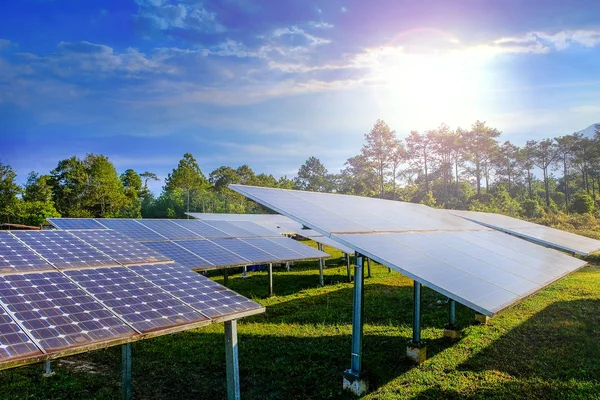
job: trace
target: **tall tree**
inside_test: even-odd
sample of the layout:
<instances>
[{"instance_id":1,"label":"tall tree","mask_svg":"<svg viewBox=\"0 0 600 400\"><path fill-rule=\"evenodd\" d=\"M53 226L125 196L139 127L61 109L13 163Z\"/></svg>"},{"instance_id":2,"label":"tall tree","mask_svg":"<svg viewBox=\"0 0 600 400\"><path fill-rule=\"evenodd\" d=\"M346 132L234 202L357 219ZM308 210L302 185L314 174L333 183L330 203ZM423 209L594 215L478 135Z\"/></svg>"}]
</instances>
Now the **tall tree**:
<instances>
[{"instance_id":1,"label":"tall tree","mask_svg":"<svg viewBox=\"0 0 600 400\"><path fill-rule=\"evenodd\" d=\"M185 153L183 157L179 162L177 167L168 175L165 181L164 191L175 193L179 189L185 197L185 202L188 213L190 209L190 199L193 191L197 193L201 190L207 187L208 183L197 162L191 153Z\"/></svg>"},{"instance_id":2,"label":"tall tree","mask_svg":"<svg viewBox=\"0 0 600 400\"><path fill-rule=\"evenodd\" d=\"M127 169L120 177L126 199L124 206L120 212L120 216L131 218L140 218L142 215L142 199L146 194L146 189L142 185L142 179L140 175L132 169Z\"/></svg>"},{"instance_id":3,"label":"tall tree","mask_svg":"<svg viewBox=\"0 0 600 400\"><path fill-rule=\"evenodd\" d=\"M571 197L569 179L569 169L571 165L572 158L576 148L577 139L575 135L565 135L555 139L557 143L557 156L556 161L562 164L564 189L565 193L565 205L567 212L569 209L569 205Z\"/></svg>"},{"instance_id":4,"label":"tall tree","mask_svg":"<svg viewBox=\"0 0 600 400\"><path fill-rule=\"evenodd\" d=\"M529 154L533 163L543 171L546 207L550 207L550 198L548 176L548 169L554 161L558 153L557 146L551 139L547 139L539 141L527 141L526 147L529 151Z\"/></svg>"},{"instance_id":5,"label":"tall tree","mask_svg":"<svg viewBox=\"0 0 600 400\"><path fill-rule=\"evenodd\" d=\"M390 167L392 163L392 159L395 149L399 146L395 131L391 130L389 126L382 120L377 120L374 126L369 133L365 134L365 143L362 148L361 153L364 157L375 173L377 177L379 185L379 198L384 196L386 178L390 173Z\"/></svg>"},{"instance_id":6,"label":"tall tree","mask_svg":"<svg viewBox=\"0 0 600 400\"><path fill-rule=\"evenodd\" d=\"M65 217L91 217L93 215L86 211L84 204L85 193L88 182L88 172L86 166L78 157L74 156L73 157L59 161L57 167L50 172L54 204L61 215Z\"/></svg>"},{"instance_id":7,"label":"tall tree","mask_svg":"<svg viewBox=\"0 0 600 400\"><path fill-rule=\"evenodd\" d=\"M125 205L127 201L121 181L114 166L105 155L87 154L83 162L87 171L88 180L85 191L84 203L86 207L94 216L101 217L113 217L118 216L119 212ZM141 178L139 182L141 186Z\"/></svg>"},{"instance_id":8,"label":"tall tree","mask_svg":"<svg viewBox=\"0 0 600 400\"><path fill-rule=\"evenodd\" d=\"M61 217L55 208L52 198L52 188L50 184L50 175L40 175L32 171L28 176L22 199L22 221L28 225L42 225L46 220L46 218L55 217Z\"/></svg>"},{"instance_id":9,"label":"tall tree","mask_svg":"<svg viewBox=\"0 0 600 400\"><path fill-rule=\"evenodd\" d=\"M467 159L474 165L471 171L476 180L477 196L481 198L481 179L488 176L488 164L492 156L494 150L497 145L495 138L499 137L501 133L495 128L488 127L484 121L476 121L472 126L470 131L464 133L463 137L465 146L465 151Z\"/></svg>"},{"instance_id":10,"label":"tall tree","mask_svg":"<svg viewBox=\"0 0 600 400\"><path fill-rule=\"evenodd\" d=\"M435 131L428 131L422 134L416 131L411 131L410 135L406 138L406 144L409 156L414 166L420 169L424 173L425 193L430 193L430 184L429 179L431 158L433 154L432 149L434 145L434 139Z\"/></svg>"},{"instance_id":11,"label":"tall tree","mask_svg":"<svg viewBox=\"0 0 600 400\"><path fill-rule=\"evenodd\" d=\"M0 162L0 222L12 222L18 213L19 200L17 196L21 193L21 188L16 182L16 174L11 166Z\"/></svg>"},{"instance_id":12,"label":"tall tree","mask_svg":"<svg viewBox=\"0 0 600 400\"><path fill-rule=\"evenodd\" d=\"M513 186L517 171L519 148L508 141L505 141L499 148L493 160L493 163L496 167L497 173L498 175L506 178L507 186L507 190L509 195Z\"/></svg>"},{"instance_id":13,"label":"tall tree","mask_svg":"<svg viewBox=\"0 0 600 400\"><path fill-rule=\"evenodd\" d=\"M360 154L359 155L349 158L344 165L339 178L339 188L341 193L365 196L373 196L377 191L377 177L375 173L368 163L364 155Z\"/></svg>"},{"instance_id":14,"label":"tall tree","mask_svg":"<svg viewBox=\"0 0 600 400\"><path fill-rule=\"evenodd\" d=\"M209 174L209 182L214 185L215 189L220 190L227 187L228 184L238 184L242 182L242 179L234 169L228 166L221 166Z\"/></svg>"},{"instance_id":15,"label":"tall tree","mask_svg":"<svg viewBox=\"0 0 600 400\"><path fill-rule=\"evenodd\" d=\"M327 170L318 158L312 156L307 159L307 161L299 168L297 176L294 180L295 188L301 190L324 192L328 190Z\"/></svg>"}]
</instances>

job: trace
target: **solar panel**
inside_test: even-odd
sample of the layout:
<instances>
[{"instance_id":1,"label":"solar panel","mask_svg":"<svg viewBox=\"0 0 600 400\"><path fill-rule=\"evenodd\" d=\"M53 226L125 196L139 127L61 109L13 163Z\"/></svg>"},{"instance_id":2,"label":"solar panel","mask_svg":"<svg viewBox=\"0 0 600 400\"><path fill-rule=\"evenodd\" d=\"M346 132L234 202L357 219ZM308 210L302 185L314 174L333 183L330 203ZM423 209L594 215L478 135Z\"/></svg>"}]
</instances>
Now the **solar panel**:
<instances>
[{"instance_id":1,"label":"solar panel","mask_svg":"<svg viewBox=\"0 0 600 400\"><path fill-rule=\"evenodd\" d=\"M170 220L150 219L141 219L136 221L141 224L167 238L171 240L199 239L203 237L177 224Z\"/></svg>"},{"instance_id":2,"label":"solar panel","mask_svg":"<svg viewBox=\"0 0 600 400\"><path fill-rule=\"evenodd\" d=\"M166 238L148 228L132 219L101 219L102 224L106 226L107 228L115 230L121 234L137 241L155 241L166 240Z\"/></svg>"},{"instance_id":3,"label":"solar panel","mask_svg":"<svg viewBox=\"0 0 600 400\"><path fill-rule=\"evenodd\" d=\"M215 266L224 266L245 265L250 264L250 260L244 258L208 240L196 240L192 241L177 241L178 244L193 253L201 256Z\"/></svg>"},{"instance_id":4,"label":"solar panel","mask_svg":"<svg viewBox=\"0 0 600 400\"><path fill-rule=\"evenodd\" d=\"M230 221L229 223L245 230L257 237L267 237L278 236L280 234L271 229L268 229L254 222L248 221Z\"/></svg>"},{"instance_id":5,"label":"solar panel","mask_svg":"<svg viewBox=\"0 0 600 400\"><path fill-rule=\"evenodd\" d=\"M205 238L215 238L230 237L230 235L220 230L208 225L201 221L193 220L175 220L173 222Z\"/></svg>"},{"instance_id":6,"label":"solar panel","mask_svg":"<svg viewBox=\"0 0 600 400\"><path fill-rule=\"evenodd\" d=\"M311 236L310 239L317 242L318 243L335 248L346 254L350 254L350 255L354 254L354 250L351 248L345 245L340 243L329 237L321 235L322 236Z\"/></svg>"},{"instance_id":7,"label":"solar panel","mask_svg":"<svg viewBox=\"0 0 600 400\"><path fill-rule=\"evenodd\" d=\"M251 245L251 244L246 243L239 239L214 239L213 242L222 247L254 263L272 262L278 260L276 256Z\"/></svg>"},{"instance_id":8,"label":"solar panel","mask_svg":"<svg viewBox=\"0 0 600 400\"><path fill-rule=\"evenodd\" d=\"M152 265L129 267L134 271L153 283L203 314L211 318L216 318L234 313L263 308L262 306L236 293L197 273L176 264Z\"/></svg>"},{"instance_id":9,"label":"solar panel","mask_svg":"<svg viewBox=\"0 0 600 400\"><path fill-rule=\"evenodd\" d=\"M289 219L288 217L278 214L242 214L220 213L204 213L190 212L186 214L194 218L201 220L235 221L242 221L263 222L267 221L271 222L288 221Z\"/></svg>"},{"instance_id":10,"label":"solar panel","mask_svg":"<svg viewBox=\"0 0 600 400\"><path fill-rule=\"evenodd\" d=\"M506 216L499 214L469 211L447 210L447 213L465 218L491 228L499 230L557 249L582 255L587 255L600 250L600 241L579 235Z\"/></svg>"},{"instance_id":11,"label":"solar panel","mask_svg":"<svg viewBox=\"0 0 600 400\"><path fill-rule=\"evenodd\" d=\"M148 281L141 276L122 266L121 268L107 268L65 271L66 274L121 318L140 332L145 333L170 327L206 320L207 318Z\"/></svg>"},{"instance_id":12,"label":"solar panel","mask_svg":"<svg viewBox=\"0 0 600 400\"><path fill-rule=\"evenodd\" d=\"M0 300L5 308L10 311L28 332L30 336L36 340L44 351L51 352L74 346L79 346L121 337L126 337L136 333L60 272L52 272L2 276L0 280Z\"/></svg>"},{"instance_id":13,"label":"solar panel","mask_svg":"<svg viewBox=\"0 0 600 400\"><path fill-rule=\"evenodd\" d=\"M53 269L54 268L7 231L0 231L0 273L19 271L25 271Z\"/></svg>"},{"instance_id":14,"label":"solar panel","mask_svg":"<svg viewBox=\"0 0 600 400\"><path fill-rule=\"evenodd\" d=\"M74 230L97 229L106 229L106 227L101 224L93 218L47 218L48 221L55 227L59 229L66 230Z\"/></svg>"},{"instance_id":15,"label":"solar panel","mask_svg":"<svg viewBox=\"0 0 600 400\"><path fill-rule=\"evenodd\" d=\"M241 240L246 243L267 252L275 257L275 260L282 261L286 261L301 259L305 258L303 254L297 252L287 247L282 246L276 243L265 238L246 238Z\"/></svg>"},{"instance_id":16,"label":"solar panel","mask_svg":"<svg viewBox=\"0 0 600 400\"><path fill-rule=\"evenodd\" d=\"M77 268L98 266L119 265L115 260L74 236L70 232L64 231L14 231L11 233L50 263L57 268Z\"/></svg>"},{"instance_id":17,"label":"solar panel","mask_svg":"<svg viewBox=\"0 0 600 400\"><path fill-rule=\"evenodd\" d=\"M187 250L174 242L145 242L144 244L165 256L184 266L192 269L201 268L209 268L215 266L203 258Z\"/></svg>"},{"instance_id":18,"label":"solar panel","mask_svg":"<svg viewBox=\"0 0 600 400\"><path fill-rule=\"evenodd\" d=\"M204 223L221 231L225 232L228 236L233 237L254 237L259 236L247 230L233 224L233 223L226 221L219 221L212 220L208 221L204 221ZM224 235L220 238L225 237Z\"/></svg>"},{"instance_id":19,"label":"solar panel","mask_svg":"<svg viewBox=\"0 0 600 400\"><path fill-rule=\"evenodd\" d=\"M37 355L41 355L42 353L21 328L1 307L0 309L0 362L7 361L16 358L32 356Z\"/></svg>"},{"instance_id":20,"label":"solar panel","mask_svg":"<svg viewBox=\"0 0 600 400\"><path fill-rule=\"evenodd\" d=\"M307 259L314 258L320 258L329 257L329 255L314 248L303 244L293 239L282 237L280 238L266 238L266 240L270 241L279 245L287 248L299 253L303 255L303 258Z\"/></svg>"},{"instance_id":21,"label":"solar panel","mask_svg":"<svg viewBox=\"0 0 600 400\"><path fill-rule=\"evenodd\" d=\"M146 246L116 232L111 230L107 229L103 230L70 231L72 234L106 254L115 260L122 264L134 264L169 261L170 259Z\"/></svg>"}]
</instances>

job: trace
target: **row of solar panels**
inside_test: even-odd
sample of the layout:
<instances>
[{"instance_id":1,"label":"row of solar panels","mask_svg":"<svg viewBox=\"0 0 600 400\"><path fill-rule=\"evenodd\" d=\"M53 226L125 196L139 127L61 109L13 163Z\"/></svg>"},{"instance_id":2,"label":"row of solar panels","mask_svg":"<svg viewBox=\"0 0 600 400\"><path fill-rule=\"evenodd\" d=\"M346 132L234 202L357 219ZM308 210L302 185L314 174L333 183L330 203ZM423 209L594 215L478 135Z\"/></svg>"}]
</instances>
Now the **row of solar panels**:
<instances>
[{"instance_id":1,"label":"row of solar panels","mask_svg":"<svg viewBox=\"0 0 600 400\"><path fill-rule=\"evenodd\" d=\"M19 363L30 362L49 357L57 357L67 350L69 354L192 328L265 311L262 306L178 264L170 263L75 270L51 271L4 275L0 276L0 369L12 366L15 361Z\"/></svg>"},{"instance_id":2,"label":"row of solar panels","mask_svg":"<svg viewBox=\"0 0 600 400\"><path fill-rule=\"evenodd\" d=\"M160 219L105 219L83 218L48 218L49 222L58 229L71 230L111 229L137 241L193 240L223 238L275 237L280 234L248 221L211 221Z\"/></svg>"}]
</instances>

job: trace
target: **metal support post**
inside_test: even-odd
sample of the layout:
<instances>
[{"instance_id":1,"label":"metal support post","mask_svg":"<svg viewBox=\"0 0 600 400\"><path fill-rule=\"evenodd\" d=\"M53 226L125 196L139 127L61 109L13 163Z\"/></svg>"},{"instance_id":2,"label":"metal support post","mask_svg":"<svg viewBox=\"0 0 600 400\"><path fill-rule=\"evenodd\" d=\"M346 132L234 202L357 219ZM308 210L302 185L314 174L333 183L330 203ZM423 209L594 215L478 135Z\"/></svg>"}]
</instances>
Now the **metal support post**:
<instances>
[{"instance_id":1,"label":"metal support post","mask_svg":"<svg viewBox=\"0 0 600 400\"><path fill-rule=\"evenodd\" d=\"M350 256L349 254L345 254L346 260L347 270L348 282L352 282L351 268L350 265Z\"/></svg>"},{"instance_id":2,"label":"metal support post","mask_svg":"<svg viewBox=\"0 0 600 400\"><path fill-rule=\"evenodd\" d=\"M455 300L451 299L450 298L448 303L449 309L449 320L448 329L455 329L456 321L456 304Z\"/></svg>"},{"instance_id":3,"label":"metal support post","mask_svg":"<svg viewBox=\"0 0 600 400\"><path fill-rule=\"evenodd\" d=\"M237 322L238 320L233 320L224 322L225 330L225 339L226 361L227 391L227 400L239 400L241 396L240 391L239 365L238 354Z\"/></svg>"},{"instance_id":4,"label":"metal support post","mask_svg":"<svg viewBox=\"0 0 600 400\"><path fill-rule=\"evenodd\" d=\"M324 270L325 262L324 258L320 258L319 261L319 284L320 286L324 286ZM318 243L318 249L319 251L323 251L323 245L320 243Z\"/></svg>"},{"instance_id":5,"label":"metal support post","mask_svg":"<svg viewBox=\"0 0 600 400\"><path fill-rule=\"evenodd\" d=\"M413 296L414 294L413 325L412 341L407 344L407 356L419 365L426 360L426 346L421 341L421 291L422 287L420 283L414 280L414 289Z\"/></svg>"},{"instance_id":6,"label":"metal support post","mask_svg":"<svg viewBox=\"0 0 600 400\"><path fill-rule=\"evenodd\" d=\"M355 258L354 275L353 308L352 333L351 364L351 368L344 373L344 378L343 387L360 396L366 392L368 385L362 371L362 350L363 328L364 306L364 257L356 252Z\"/></svg>"},{"instance_id":7,"label":"metal support post","mask_svg":"<svg viewBox=\"0 0 600 400\"><path fill-rule=\"evenodd\" d=\"M42 376L45 377L50 377L54 375L54 373L52 370L51 362L50 360L46 360L43 364L43 372Z\"/></svg>"},{"instance_id":8,"label":"metal support post","mask_svg":"<svg viewBox=\"0 0 600 400\"><path fill-rule=\"evenodd\" d=\"M274 292L273 287L273 267L272 263L269 263L268 266L268 276L269 292L269 296L273 296Z\"/></svg>"},{"instance_id":9,"label":"metal support post","mask_svg":"<svg viewBox=\"0 0 600 400\"><path fill-rule=\"evenodd\" d=\"M121 346L122 350L122 374L121 378L122 400L130 400L132 397L132 347L131 343L126 343Z\"/></svg>"},{"instance_id":10,"label":"metal support post","mask_svg":"<svg viewBox=\"0 0 600 400\"><path fill-rule=\"evenodd\" d=\"M246 278L248 277L247 272L247 266L243 266L242 268L243 268L242 278Z\"/></svg>"},{"instance_id":11,"label":"metal support post","mask_svg":"<svg viewBox=\"0 0 600 400\"><path fill-rule=\"evenodd\" d=\"M370 258L365 259L367 260L367 277L370 278L371 278L371 269Z\"/></svg>"},{"instance_id":12,"label":"metal support post","mask_svg":"<svg viewBox=\"0 0 600 400\"><path fill-rule=\"evenodd\" d=\"M228 286L228 279L229 275L228 270L229 272L228 268L225 268L223 271L224 282L224 286Z\"/></svg>"}]
</instances>

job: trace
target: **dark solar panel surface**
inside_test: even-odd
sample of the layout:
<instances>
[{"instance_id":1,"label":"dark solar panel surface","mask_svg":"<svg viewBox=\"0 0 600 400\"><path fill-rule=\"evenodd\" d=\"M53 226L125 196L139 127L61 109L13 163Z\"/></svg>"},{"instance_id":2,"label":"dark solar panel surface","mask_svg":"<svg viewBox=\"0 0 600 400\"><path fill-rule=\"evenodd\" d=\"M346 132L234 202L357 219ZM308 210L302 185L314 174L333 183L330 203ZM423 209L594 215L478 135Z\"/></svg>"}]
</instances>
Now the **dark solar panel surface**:
<instances>
[{"instance_id":1,"label":"dark solar panel surface","mask_svg":"<svg viewBox=\"0 0 600 400\"><path fill-rule=\"evenodd\" d=\"M56 272L34 273L19 275L11 275L0 277L0 299L4 305L37 341L44 350L48 352L56 351L67 347L84 345L130 335L135 332L60 272Z\"/></svg>"},{"instance_id":2,"label":"dark solar panel surface","mask_svg":"<svg viewBox=\"0 0 600 400\"><path fill-rule=\"evenodd\" d=\"M172 264L156 264L152 265L129 267L134 271L179 299L207 316L214 318L244 311L262 308L260 305L236 293L213 281L180 265Z\"/></svg>"},{"instance_id":3,"label":"dark solar panel surface","mask_svg":"<svg viewBox=\"0 0 600 400\"><path fill-rule=\"evenodd\" d=\"M213 264L182 247L173 242L145 242L144 244L176 262L189 268L195 268L210 267L214 266Z\"/></svg>"},{"instance_id":4,"label":"dark solar panel surface","mask_svg":"<svg viewBox=\"0 0 600 400\"><path fill-rule=\"evenodd\" d=\"M48 218L47 220L54 226L59 229L66 230L75 230L82 229L80 230L93 229L106 229L105 227L93 218Z\"/></svg>"},{"instance_id":5,"label":"dark solar panel surface","mask_svg":"<svg viewBox=\"0 0 600 400\"><path fill-rule=\"evenodd\" d=\"M118 263L106 255L66 231L13 231L15 236L57 268L87 267L116 265Z\"/></svg>"},{"instance_id":6,"label":"dark solar panel surface","mask_svg":"<svg viewBox=\"0 0 600 400\"><path fill-rule=\"evenodd\" d=\"M229 223L245 230L252 233L255 237L277 237L281 235L274 230L267 229L267 228L256 223L251 221L229 221Z\"/></svg>"},{"instance_id":7,"label":"dark solar panel surface","mask_svg":"<svg viewBox=\"0 0 600 400\"><path fill-rule=\"evenodd\" d=\"M243 240L237 239L214 239L213 241L217 244L225 248L230 251L235 253L253 262L257 263L275 261L277 260L277 257L273 255L242 241Z\"/></svg>"},{"instance_id":8,"label":"dark solar panel surface","mask_svg":"<svg viewBox=\"0 0 600 400\"><path fill-rule=\"evenodd\" d=\"M246 238L241 240L242 241L259 248L271 254L277 258L277 260L294 260L304 258L306 257L304 255L288 248L280 245L276 243L265 238Z\"/></svg>"},{"instance_id":9,"label":"dark solar panel surface","mask_svg":"<svg viewBox=\"0 0 600 400\"><path fill-rule=\"evenodd\" d=\"M144 333L184 324L202 321L207 318L140 276L127 268L107 268L65 271L67 275L92 294L106 306L138 330Z\"/></svg>"},{"instance_id":10,"label":"dark solar panel surface","mask_svg":"<svg viewBox=\"0 0 600 400\"><path fill-rule=\"evenodd\" d=\"M197 234L205 238L215 238L230 237L230 235L222 231L204 223L204 222L196 220L175 220L174 223L192 231Z\"/></svg>"},{"instance_id":11,"label":"dark solar panel surface","mask_svg":"<svg viewBox=\"0 0 600 400\"><path fill-rule=\"evenodd\" d=\"M171 240L200 239L203 237L181 226L176 224L170 220L150 219L142 219L137 221L141 224L153 230L163 236Z\"/></svg>"},{"instance_id":12,"label":"dark solar panel surface","mask_svg":"<svg viewBox=\"0 0 600 400\"><path fill-rule=\"evenodd\" d=\"M166 238L148 228L132 219L99 219L103 225L137 241L155 241L166 240Z\"/></svg>"},{"instance_id":13,"label":"dark solar panel surface","mask_svg":"<svg viewBox=\"0 0 600 400\"><path fill-rule=\"evenodd\" d=\"M248 264L250 260L244 258L208 240L195 240L193 241L178 241L177 243L191 252L200 255L215 266L224 266Z\"/></svg>"},{"instance_id":14,"label":"dark solar panel surface","mask_svg":"<svg viewBox=\"0 0 600 400\"><path fill-rule=\"evenodd\" d=\"M304 258L317 258L328 257L329 255L314 248L303 244L293 239L282 237L280 238L266 238L265 240L271 241L281 246L283 246L299 253L303 255Z\"/></svg>"},{"instance_id":15,"label":"dark solar panel surface","mask_svg":"<svg viewBox=\"0 0 600 400\"><path fill-rule=\"evenodd\" d=\"M42 353L32 341L4 310L0 308L0 361L6 361L13 358L37 355L42 354Z\"/></svg>"},{"instance_id":16,"label":"dark solar panel surface","mask_svg":"<svg viewBox=\"0 0 600 400\"><path fill-rule=\"evenodd\" d=\"M0 273L3 273L17 271L27 271L53 269L53 267L7 231L0 231Z\"/></svg>"},{"instance_id":17,"label":"dark solar panel surface","mask_svg":"<svg viewBox=\"0 0 600 400\"><path fill-rule=\"evenodd\" d=\"M201 221L204 223L215 228L225 232L228 236L233 237L255 237L260 236L240 227L235 225L228 221L220 221L211 220L207 221Z\"/></svg>"},{"instance_id":18,"label":"dark solar panel surface","mask_svg":"<svg viewBox=\"0 0 600 400\"><path fill-rule=\"evenodd\" d=\"M103 230L70 231L72 234L106 254L115 260L122 264L137 264L154 262L169 261L169 257L159 253L146 246L116 232L111 230L107 229Z\"/></svg>"}]
</instances>

